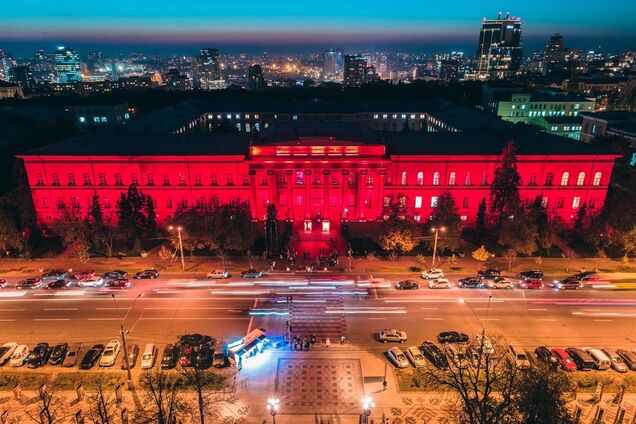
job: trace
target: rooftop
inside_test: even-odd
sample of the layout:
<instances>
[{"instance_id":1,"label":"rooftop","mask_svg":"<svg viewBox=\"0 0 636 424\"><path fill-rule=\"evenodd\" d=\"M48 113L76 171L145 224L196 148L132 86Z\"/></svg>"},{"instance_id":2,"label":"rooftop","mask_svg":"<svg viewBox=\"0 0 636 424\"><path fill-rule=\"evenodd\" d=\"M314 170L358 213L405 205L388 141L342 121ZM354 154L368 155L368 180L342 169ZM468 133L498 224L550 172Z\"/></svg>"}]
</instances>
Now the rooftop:
<instances>
[{"instance_id":1,"label":"rooftop","mask_svg":"<svg viewBox=\"0 0 636 424\"><path fill-rule=\"evenodd\" d=\"M636 113L627 111L602 111L604 112L588 113L582 113L581 115L585 117L607 121L636 121Z\"/></svg>"},{"instance_id":2,"label":"rooftop","mask_svg":"<svg viewBox=\"0 0 636 424\"><path fill-rule=\"evenodd\" d=\"M383 144L378 134L368 129L359 123L349 122L279 122L262 131L255 140L254 144L261 145L274 144L278 145L285 144L308 145L313 140L321 139L321 143L336 144L340 141L350 144Z\"/></svg>"}]
</instances>

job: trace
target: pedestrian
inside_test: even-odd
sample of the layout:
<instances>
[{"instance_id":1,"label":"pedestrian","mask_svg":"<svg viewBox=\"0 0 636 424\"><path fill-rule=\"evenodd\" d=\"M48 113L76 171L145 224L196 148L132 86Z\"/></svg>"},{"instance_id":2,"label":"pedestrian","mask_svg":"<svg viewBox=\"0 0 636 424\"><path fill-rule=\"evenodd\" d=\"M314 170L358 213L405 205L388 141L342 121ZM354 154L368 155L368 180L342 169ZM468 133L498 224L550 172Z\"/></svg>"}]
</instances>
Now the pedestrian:
<instances>
[{"instance_id":1,"label":"pedestrian","mask_svg":"<svg viewBox=\"0 0 636 424\"><path fill-rule=\"evenodd\" d=\"M325 341L325 344L327 348L329 347L331 342L330 343L330 339L328 336Z\"/></svg>"},{"instance_id":2,"label":"pedestrian","mask_svg":"<svg viewBox=\"0 0 636 424\"><path fill-rule=\"evenodd\" d=\"M340 340L340 344L342 345L344 344L346 339L344 335L342 335Z\"/></svg>"},{"instance_id":3,"label":"pedestrian","mask_svg":"<svg viewBox=\"0 0 636 424\"><path fill-rule=\"evenodd\" d=\"M388 386L388 383L386 379L384 380L383 381L383 391L386 391Z\"/></svg>"},{"instance_id":4,"label":"pedestrian","mask_svg":"<svg viewBox=\"0 0 636 424\"><path fill-rule=\"evenodd\" d=\"M310 336L310 341L313 346L316 342L316 334L314 333L313 332Z\"/></svg>"}]
</instances>

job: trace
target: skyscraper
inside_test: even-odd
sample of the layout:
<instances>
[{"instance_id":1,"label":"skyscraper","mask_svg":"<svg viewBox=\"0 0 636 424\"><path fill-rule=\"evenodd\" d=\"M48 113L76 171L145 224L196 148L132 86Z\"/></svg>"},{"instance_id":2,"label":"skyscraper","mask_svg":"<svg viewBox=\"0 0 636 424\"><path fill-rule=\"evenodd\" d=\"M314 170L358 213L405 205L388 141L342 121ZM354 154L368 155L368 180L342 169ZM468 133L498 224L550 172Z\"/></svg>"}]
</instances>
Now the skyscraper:
<instances>
[{"instance_id":1,"label":"skyscraper","mask_svg":"<svg viewBox=\"0 0 636 424\"><path fill-rule=\"evenodd\" d=\"M327 80L333 80L338 79L342 77L343 64L344 60L344 53L342 49L330 49L325 51L323 55L323 78Z\"/></svg>"},{"instance_id":2,"label":"skyscraper","mask_svg":"<svg viewBox=\"0 0 636 424\"><path fill-rule=\"evenodd\" d=\"M54 52L54 65L57 77L57 83L74 83L82 81L81 70L79 55L72 50L74 49L61 46Z\"/></svg>"},{"instance_id":3,"label":"skyscraper","mask_svg":"<svg viewBox=\"0 0 636 424\"><path fill-rule=\"evenodd\" d=\"M0 49L0 80L9 80L10 72L11 68L16 65L15 61L12 59L10 54L6 53Z\"/></svg>"},{"instance_id":4,"label":"skyscraper","mask_svg":"<svg viewBox=\"0 0 636 424\"><path fill-rule=\"evenodd\" d=\"M267 85L263 75L262 68L259 64L255 64L248 67L248 90L253 91L259 91L265 89Z\"/></svg>"},{"instance_id":5,"label":"skyscraper","mask_svg":"<svg viewBox=\"0 0 636 424\"><path fill-rule=\"evenodd\" d=\"M367 59L361 55L345 55L344 60L344 86L349 87L358 87L362 85L366 82L367 74Z\"/></svg>"},{"instance_id":6,"label":"skyscraper","mask_svg":"<svg viewBox=\"0 0 636 424\"><path fill-rule=\"evenodd\" d=\"M35 79L31 70L28 66L18 66L11 68L9 73L11 81L18 84L22 86L25 91L33 90L36 84Z\"/></svg>"},{"instance_id":7,"label":"skyscraper","mask_svg":"<svg viewBox=\"0 0 636 424\"><path fill-rule=\"evenodd\" d=\"M499 12L497 19L490 19L484 18L480 32L479 43L477 51L477 73L480 78L505 78L516 74L520 66L522 58L522 31L520 18L510 17L509 12L504 19Z\"/></svg>"},{"instance_id":8,"label":"skyscraper","mask_svg":"<svg viewBox=\"0 0 636 424\"><path fill-rule=\"evenodd\" d=\"M220 69L220 57L218 49L210 48L200 49L200 55L192 57L192 65L193 89L210 90L223 87Z\"/></svg>"},{"instance_id":9,"label":"skyscraper","mask_svg":"<svg viewBox=\"0 0 636 424\"><path fill-rule=\"evenodd\" d=\"M545 49L543 69L544 74L548 75L560 72L566 71L567 67L566 58L568 51L565 47L563 37L557 33L550 37Z\"/></svg>"}]
</instances>

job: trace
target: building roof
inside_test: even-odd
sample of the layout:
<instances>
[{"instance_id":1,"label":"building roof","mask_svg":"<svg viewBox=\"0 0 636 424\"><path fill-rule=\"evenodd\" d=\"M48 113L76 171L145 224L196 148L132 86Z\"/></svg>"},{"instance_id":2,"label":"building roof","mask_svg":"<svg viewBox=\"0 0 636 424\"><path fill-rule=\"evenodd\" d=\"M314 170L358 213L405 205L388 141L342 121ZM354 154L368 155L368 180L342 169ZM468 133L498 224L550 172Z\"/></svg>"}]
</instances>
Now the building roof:
<instances>
[{"instance_id":1,"label":"building roof","mask_svg":"<svg viewBox=\"0 0 636 424\"><path fill-rule=\"evenodd\" d=\"M611 121L636 121L636 113L627 111L602 111L604 112L588 113L582 113L581 116L588 117L594 119L602 120L610 122Z\"/></svg>"},{"instance_id":2,"label":"building roof","mask_svg":"<svg viewBox=\"0 0 636 424\"><path fill-rule=\"evenodd\" d=\"M444 100L433 100L426 103L426 107L425 111L434 117L461 131L469 131L482 130L492 128L504 129L510 127L511 124L491 114Z\"/></svg>"},{"instance_id":3,"label":"building roof","mask_svg":"<svg viewBox=\"0 0 636 424\"><path fill-rule=\"evenodd\" d=\"M567 124L574 125L581 124L583 120L581 116L552 116L540 117L544 120L549 124Z\"/></svg>"},{"instance_id":4,"label":"building roof","mask_svg":"<svg viewBox=\"0 0 636 424\"><path fill-rule=\"evenodd\" d=\"M608 132L611 132L632 138L636 138L636 121L631 122L623 122L613 125L608 128Z\"/></svg>"},{"instance_id":5,"label":"building roof","mask_svg":"<svg viewBox=\"0 0 636 424\"><path fill-rule=\"evenodd\" d=\"M302 122L284 122L277 123L262 131L253 143L258 145L277 144L307 144L307 140L322 139L323 145L326 140L335 143L339 141L345 141L349 143L362 144L382 144L383 142L378 134L368 129L359 123L351 122Z\"/></svg>"},{"instance_id":6,"label":"building roof","mask_svg":"<svg viewBox=\"0 0 636 424\"><path fill-rule=\"evenodd\" d=\"M206 111L205 103L197 100L193 100L180 103L173 106L166 107L133 120L127 124L130 130L159 134L171 133L180 128L194 121L203 115Z\"/></svg>"}]
</instances>

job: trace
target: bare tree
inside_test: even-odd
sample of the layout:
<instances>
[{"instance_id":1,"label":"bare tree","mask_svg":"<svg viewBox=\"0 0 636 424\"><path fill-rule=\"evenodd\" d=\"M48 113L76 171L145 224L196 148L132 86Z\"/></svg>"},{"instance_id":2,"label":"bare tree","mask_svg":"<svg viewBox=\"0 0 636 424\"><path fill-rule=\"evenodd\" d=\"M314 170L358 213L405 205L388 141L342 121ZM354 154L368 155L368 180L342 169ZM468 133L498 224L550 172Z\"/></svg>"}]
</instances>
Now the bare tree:
<instances>
[{"instance_id":1,"label":"bare tree","mask_svg":"<svg viewBox=\"0 0 636 424\"><path fill-rule=\"evenodd\" d=\"M95 392L88 396L89 408L87 415L89 421L95 424L109 424L114 423L114 418L117 412L115 394L114 390L112 391L107 391L103 386L101 381L98 381L97 389Z\"/></svg>"},{"instance_id":2,"label":"bare tree","mask_svg":"<svg viewBox=\"0 0 636 424\"><path fill-rule=\"evenodd\" d=\"M565 373L541 365L538 367L525 370L517 386L516 402L524 424L572 424L574 421L567 406L568 394L573 391L572 383Z\"/></svg>"},{"instance_id":3,"label":"bare tree","mask_svg":"<svg viewBox=\"0 0 636 424\"><path fill-rule=\"evenodd\" d=\"M53 386L49 387L42 385L38 392L37 400L35 408L27 410L26 411L27 416L33 421L39 424L55 424L64 422L68 415L65 399L57 395L55 388Z\"/></svg>"},{"instance_id":4,"label":"bare tree","mask_svg":"<svg viewBox=\"0 0 636 424\"><path fill-rule=\"evenodd\" d=\"M217 385L222 383L221 377L207 370L195 366L191 367L179 367L178 371L182 377L184 386L189 389L194 390L197 396L198 415L200 424L206 424L206 417L214 418L217 415L216 406L222 403L232 403L236 401L236 396L233 390L228 387L224 387L220 390L215 390Z\"/></svg>"},{"instance_id":5,"label":"bare tree","mask_svg":"<svg viewBox=\"0 0 636 424\"><path fill-rule=\"evenodd\" d=\"M182 380L173 374L168 374L160 370L154 370L143 373L140 379L140 382L144 392L144 402L145 408L138 413L138 422L150 424L173 424L179 421L178 418L183 415L186 408L185 403L182 397Z\"/></svg>"}]
</instances>

